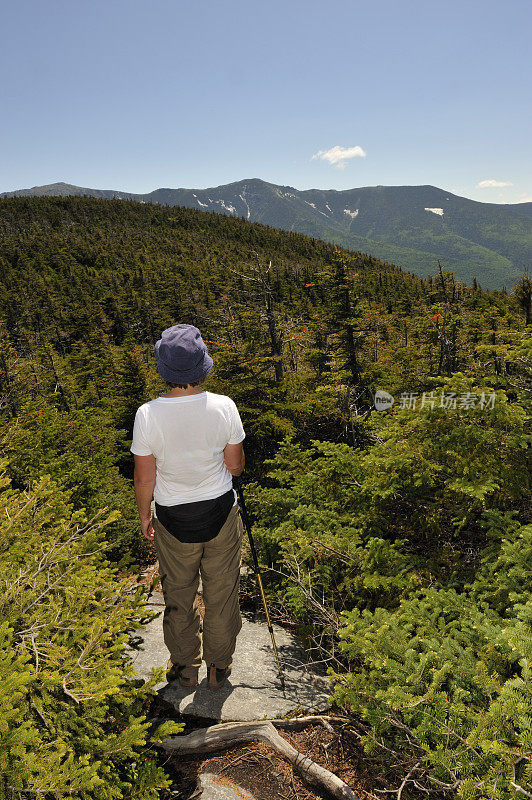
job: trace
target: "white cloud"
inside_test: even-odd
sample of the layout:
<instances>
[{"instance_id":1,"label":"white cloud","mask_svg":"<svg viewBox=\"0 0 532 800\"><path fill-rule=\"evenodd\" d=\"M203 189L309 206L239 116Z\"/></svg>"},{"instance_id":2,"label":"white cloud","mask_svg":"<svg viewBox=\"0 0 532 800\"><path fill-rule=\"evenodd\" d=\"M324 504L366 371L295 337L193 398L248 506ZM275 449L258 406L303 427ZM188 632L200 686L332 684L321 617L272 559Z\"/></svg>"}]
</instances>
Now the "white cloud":
<instances>
[{"instance_id":1,"label":"white cloud","mask_svg":"<svg viewBox=\"0 0 532 800\"><path fill-rule=\"evenodd\" d=\"M487 179L489 180L484 180L479 182L475 188L492 188L513 186L514 184L508 181L499 181L491 179Z\"/></svg>"},{"instance_id":2,"label":"white cloud","mask_svg":"<svg viewBox=\"0 0 532 800\"><path fill-rule=\"evenodd\" d=\"M341 169L345 167L348 160L358 157L365 157L366 153L360 146L344 147L336 145L328 150L320 150L312 156L311 160L318 159L326 161L336 167Z\"/></svg>"}]
</instances>

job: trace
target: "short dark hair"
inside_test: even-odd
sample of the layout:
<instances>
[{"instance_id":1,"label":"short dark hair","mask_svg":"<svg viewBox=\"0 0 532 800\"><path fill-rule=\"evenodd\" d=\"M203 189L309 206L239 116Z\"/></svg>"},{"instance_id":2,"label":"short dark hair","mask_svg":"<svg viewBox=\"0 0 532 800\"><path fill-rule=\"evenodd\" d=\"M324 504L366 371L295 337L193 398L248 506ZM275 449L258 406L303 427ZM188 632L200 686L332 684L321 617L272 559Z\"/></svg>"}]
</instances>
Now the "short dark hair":
<instances>
[{"instance_id":1,"label":"short dark hair","mask_svg":"<svg viewBox=\"0 0 532 800\"><path fill-rule=\"evenodd\" d=\"M200 385L203 381L204 379L201 380L193 383L188 384L172 383L165 381L166 385L172 389L173 388L178 388L187 389L189 385L194 387Z\"/></svg>"}]
</instances>

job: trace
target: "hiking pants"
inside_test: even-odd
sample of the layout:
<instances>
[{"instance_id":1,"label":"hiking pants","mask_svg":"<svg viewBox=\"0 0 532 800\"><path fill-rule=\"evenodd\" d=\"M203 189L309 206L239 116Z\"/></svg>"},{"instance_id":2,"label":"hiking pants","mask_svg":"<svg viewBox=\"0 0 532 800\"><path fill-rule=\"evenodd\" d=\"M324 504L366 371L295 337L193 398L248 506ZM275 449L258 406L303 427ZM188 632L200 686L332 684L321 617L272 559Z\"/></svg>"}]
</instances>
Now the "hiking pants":
<instances>
[{"instance_id":1,"label":"hiking pants","mask_svg":"<svg viewBox=\"0 0 532 800\"><path fill-rule=\"evenodd\" d=\"M242 626L239 604L241 549L244 530L238 502L232 508L225 523L216 537L207 542L189 543L181 542L169 533L155 516L152 520L155 536L154 541L159 563L159 572L165 604L163 619L163 639L170 653L171 663L199 668L201 660L200 614L197 599L200 572L202 581L205 610L203 622L203 659L208 665L212 663L222 669L231 663L236 644L236 638Z\"/></svg>"}]
</instances>

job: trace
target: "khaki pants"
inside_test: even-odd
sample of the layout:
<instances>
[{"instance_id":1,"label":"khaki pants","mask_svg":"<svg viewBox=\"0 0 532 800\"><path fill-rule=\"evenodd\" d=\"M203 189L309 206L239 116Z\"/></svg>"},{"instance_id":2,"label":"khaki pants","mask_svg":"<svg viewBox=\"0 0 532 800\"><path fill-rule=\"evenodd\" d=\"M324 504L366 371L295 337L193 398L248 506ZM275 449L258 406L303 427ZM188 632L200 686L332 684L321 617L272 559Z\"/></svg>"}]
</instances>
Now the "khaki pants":
<instances>
[{"instance_id":1,"label":"khaki pants","mask_svg":"<svg viewBox=\"0 0 532 800\"><path fill-rule=\"evenodd\" d=\"M239 604L239 594L241 551L244 528L240 513L240 507L238 503L232 508L218 535L209 541L197 543L185 543L178 540L154 517L152 522L155 533L154 542L159 562L159 572L165 604L163 619L163 637L173 663L198 668L201 664L200 616L197 599L200 572L202 581L205 610L203 622L203 658L208 665L213 663L222 669L231 663L236 644L236 638L242 626Z\"/></svg>"}]
</instances>

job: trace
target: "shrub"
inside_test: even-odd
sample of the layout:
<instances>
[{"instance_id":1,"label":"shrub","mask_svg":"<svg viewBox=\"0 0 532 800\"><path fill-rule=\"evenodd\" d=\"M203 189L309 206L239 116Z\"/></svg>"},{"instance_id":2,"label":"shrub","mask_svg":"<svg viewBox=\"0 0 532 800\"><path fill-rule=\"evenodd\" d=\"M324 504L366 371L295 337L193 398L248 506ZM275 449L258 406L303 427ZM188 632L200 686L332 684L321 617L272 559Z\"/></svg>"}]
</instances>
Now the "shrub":
<instances>
[{"instance_id":1,"label":"shrub","mask_svg":"<svg viewBox=\"0 0 532 800\"><path fill-rule=\"evenodd\" d=\"M133 797L149 800L158 797L158 789L170 786L168 777L149 755L149 737L145 709L157 683L162 677L162 668L154 671L148 683L137 680L124 650L128 632L147 622L144 591L130 580L117 578L117 569L106 562L106 528L120 513L104 508L88 520L84 509L73 510L54 481L45 474L28 491L14 491L6 474L7 459L0 459L0 575L0 703L3 710L0 720L0 797L15 798L28 794L50 798L74 798L78 800L119 800ZM157 738L182 729L182 724L166 723L152 734Z\"/></svg>"}]
</instances>

